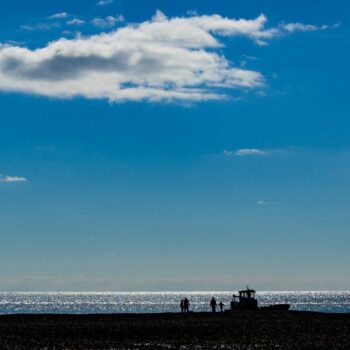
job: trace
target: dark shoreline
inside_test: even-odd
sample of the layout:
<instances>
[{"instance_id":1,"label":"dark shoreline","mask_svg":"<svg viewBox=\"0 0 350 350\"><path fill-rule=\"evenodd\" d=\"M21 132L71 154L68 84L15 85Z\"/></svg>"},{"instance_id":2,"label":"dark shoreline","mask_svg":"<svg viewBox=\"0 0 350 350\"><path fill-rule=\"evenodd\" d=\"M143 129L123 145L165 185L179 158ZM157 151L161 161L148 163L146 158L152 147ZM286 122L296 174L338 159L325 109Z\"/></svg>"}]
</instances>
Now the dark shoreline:
<instances>
[{"instance_id":1,"label":"dark shoreline","mask_svg":"<svg viewBox=\"0 0 350 350\"><path fill-rule=\"evenodd\" d=\"M101 349L105 350L116 349L218 349L342 349L350 349L350 313L340 314L292 311L243 311L231 313L200 313L178 314L174 313L152 314L109 314L65 315L54 314L6 315L0 316L0 349L29 349L33 350L40 349Z\"/></svg>"}]
</instances>

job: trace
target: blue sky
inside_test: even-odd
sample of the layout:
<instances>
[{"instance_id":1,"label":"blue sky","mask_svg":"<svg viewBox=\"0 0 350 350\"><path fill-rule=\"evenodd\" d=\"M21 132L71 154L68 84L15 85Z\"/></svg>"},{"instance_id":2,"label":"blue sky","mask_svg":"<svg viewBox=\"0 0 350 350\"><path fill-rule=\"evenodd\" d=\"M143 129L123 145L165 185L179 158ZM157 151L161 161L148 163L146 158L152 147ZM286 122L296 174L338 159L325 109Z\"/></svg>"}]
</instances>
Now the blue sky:
<instances>
[{"instance_id":1,"label":"blue sky","mask_svg":"<svg viewBox=\"0 0 350 350\"><path fill-rule=\"evenodd\" d=\"M349 289L349 220L348 212L350 160L348 85L350 56L349 5L346 1L311 1L297 5L291 1L154 1L116 0L100 5L95 0L73 1L12 1L1 4L0 19L0 290L235 290L248 284L259 289Z\"/></svg>"}]
</instances>

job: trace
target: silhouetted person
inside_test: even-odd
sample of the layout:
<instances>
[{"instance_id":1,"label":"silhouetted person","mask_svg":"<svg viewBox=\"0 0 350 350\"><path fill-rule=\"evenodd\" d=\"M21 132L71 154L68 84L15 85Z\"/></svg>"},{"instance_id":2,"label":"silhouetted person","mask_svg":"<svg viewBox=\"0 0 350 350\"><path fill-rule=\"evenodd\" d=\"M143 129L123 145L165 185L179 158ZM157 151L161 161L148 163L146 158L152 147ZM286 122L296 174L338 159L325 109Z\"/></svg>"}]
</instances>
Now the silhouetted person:
<instances>
[{"instance_id":1,"label":"silhouetted person","mask_svg":"<svg viewBox=\"0 0 350 350\"><path fill-rule=\"evenodd\" d=\"M214 297L213 296L210 302L210 305L212 309L212 312L215 313L216 311L217 302L216 301Z\"/></svg>"},{"instance_id":2,"label":"silhouetted person","mask_svg":"<svg viewBox=\"0 0 350 350\"><path fill-rule=\"evenodd\" d=\"M184 310L186 313L189 312L189 299L188 301L187 296L184 300Z\"/></svg>"},{"instance_id":3,"label":"silhouetted person","mask_svg":"<svg viewBox=\"0 0 350 350\"><path fill-rule=\"evenodd\" d=\"M224 305L221 300L219 304L220 309L221 313L222 311L223 313Z\"/></svg>"},{"instance_id":4,"label":"silhouetted person","mask_svg":"<svg viewBox=\"0 0 350 350\"><path fill-rule=\"evenodd\" d=\"M184 299L182 299L180 303L181 313L185 312L184 311Z\"/></svg>"}]
</instances>

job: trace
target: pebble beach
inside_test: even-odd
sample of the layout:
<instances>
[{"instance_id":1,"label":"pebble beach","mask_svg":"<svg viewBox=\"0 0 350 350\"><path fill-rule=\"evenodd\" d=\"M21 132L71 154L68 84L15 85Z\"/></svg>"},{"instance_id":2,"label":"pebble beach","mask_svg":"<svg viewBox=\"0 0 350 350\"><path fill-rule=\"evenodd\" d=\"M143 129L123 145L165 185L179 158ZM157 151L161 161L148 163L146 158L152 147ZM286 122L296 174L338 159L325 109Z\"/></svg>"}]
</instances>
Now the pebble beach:
<instances>
[{"instance_id":1,"label":"pebble beach","mask_svg":"<svg viewBox=\"0 0 350 350\"><path fill-rule=\"evenodd\" d=\"M173 313L139 314L59 315L6 315L0 316L0 339L1 349L22 350L20 349L43 350L64 349L68 350L79 349L90 350L135 349L184 349L311 349L350 349L350 313L339 314L291 311L259 311L244 311L217 313L195 313L181 314Z\"/></svg>"}]
</instances>

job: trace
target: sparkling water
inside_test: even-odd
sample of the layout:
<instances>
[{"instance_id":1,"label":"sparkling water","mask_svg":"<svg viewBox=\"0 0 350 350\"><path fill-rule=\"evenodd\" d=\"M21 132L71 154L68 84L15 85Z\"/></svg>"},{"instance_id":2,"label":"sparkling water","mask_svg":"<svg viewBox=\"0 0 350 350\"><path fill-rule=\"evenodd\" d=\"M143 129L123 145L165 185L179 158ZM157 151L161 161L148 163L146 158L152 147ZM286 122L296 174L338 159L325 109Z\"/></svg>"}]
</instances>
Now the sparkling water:
<instances>
[{"instance_id":1,"label":"sparkling water","mask_svg":"<svg viewBox=\"0 0 350 350\"><path fill-rule=\"evenodd\" d=\"M180 299L187 297L190 301L190 311L210 311L209 301L213 295L218 302L223 301L225 308L229 308L232 292L122 292L118 293L106 292L47 292L43 293L35 292L0 292L0 314L41 313L68 313L72 314L89 313L147 313L170 312L180 312ZM284 292L257 292L257 298L260 306L264 306L277 303L291 303L291 310L303 310L323 312L350 312L350 291L310 291L306 292L294 291L286 291Z\"/></svg>"}]
</instances>

